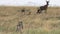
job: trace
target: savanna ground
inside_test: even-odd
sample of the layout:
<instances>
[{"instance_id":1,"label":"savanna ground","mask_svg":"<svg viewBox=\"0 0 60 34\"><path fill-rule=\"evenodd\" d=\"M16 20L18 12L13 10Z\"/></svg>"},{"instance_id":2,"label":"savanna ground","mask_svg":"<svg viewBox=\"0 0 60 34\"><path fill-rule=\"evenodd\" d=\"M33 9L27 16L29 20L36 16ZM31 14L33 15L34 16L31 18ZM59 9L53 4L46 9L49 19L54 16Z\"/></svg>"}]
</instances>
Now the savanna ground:
<instances>
[{"instance_id":1,"label":"savanna ground","mask_svg":"<svg viewBox=\"0 0 60 34\"><path fill-rule=\"evenodd\" d=\"M9 6L11 7L7 6L9 7L5 6L0 6L0 34L20 34L20 32L16 32L16 25L17 25L19 21L23 21L23 25L24 27L22 31L23 31L22 34L60 34L60 7L49 7L47 11L47 13L42 12L41 14L37 14L36 12L38 8L39 7L26 7L22 6L18 7L15 7L11 6L13 7ZM23 9L25 9L25 12L23 13L20 11ZM31 14L28 13L31 12Z\"/></svg>"}]
</instances>

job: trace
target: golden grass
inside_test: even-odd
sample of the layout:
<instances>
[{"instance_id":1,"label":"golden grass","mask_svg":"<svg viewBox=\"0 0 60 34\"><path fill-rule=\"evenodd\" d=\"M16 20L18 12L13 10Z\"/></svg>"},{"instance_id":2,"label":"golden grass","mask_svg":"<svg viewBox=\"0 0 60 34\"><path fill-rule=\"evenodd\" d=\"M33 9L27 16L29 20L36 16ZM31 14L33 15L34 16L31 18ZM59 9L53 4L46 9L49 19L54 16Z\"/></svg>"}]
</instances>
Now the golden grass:
<instances>
[{"instance_id":1,"label":"golden grass","mask_svg":"<svg viewBox=\"0 0 60 34\"><path fill-rule=\"evenodd\" d=\"M59 28L60 25L58 25L60 22L60 8L58 7L49 7L46 14L44 12L40 14L37 14L36 12L38 8L39 7L9 7L5 6L7 7L1 6L0 9L0 28L4 28L1 30L3 31L12 32L10 34L13 32L10 31L15 31L16 30L16 26L19 20L20 22L20 20L23 21L24 25L23 23L24 27L24 30L29 29L27 28L37 29L40 28L38 29L42 29L48 31L49 31L53 29L59 29L60 27ZM24 15L21 11L21 9L25 9L26 11ZM31 12L31 14L29 16L28 13ZM1 32L0 32L0 33L4 34ZM54 26L56 25L57 27ZM58 19L58 17L59 17L59 18ZM55 23L56 23L57 24L55 24ZM6 33L7 32L5 32L5 33Z\"/></svg>"}]
</instances>

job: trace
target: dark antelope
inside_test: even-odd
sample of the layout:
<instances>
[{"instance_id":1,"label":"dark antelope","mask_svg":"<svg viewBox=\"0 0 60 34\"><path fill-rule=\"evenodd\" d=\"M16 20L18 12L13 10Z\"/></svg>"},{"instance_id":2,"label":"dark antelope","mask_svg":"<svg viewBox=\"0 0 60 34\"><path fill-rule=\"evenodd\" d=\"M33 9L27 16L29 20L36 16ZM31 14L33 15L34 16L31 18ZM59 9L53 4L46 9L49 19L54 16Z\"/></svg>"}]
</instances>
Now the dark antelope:
<instances>
[{"instance_id":1,"label":"dark antelope","mask_svg":"<svg viewBox=\"0 0 60 34\"><path fill-rule=\"evenodd\" d=\"M18 22L16 31L20 31L21 32L23 28L23 22L21 21L19 22Z\"/></svg>"},{"instance_id":2,"label":"dark antelope","mask_svg":"<svg viewBox=\"0 0 60 34\"><path fill-rule=\"evenodd\" d=\"M44 9L46 14L46 12L49 4L49 1L46 1L46 5L40 7L37 11L37 13L41 13Z\"/></svg>"}]
</instances>

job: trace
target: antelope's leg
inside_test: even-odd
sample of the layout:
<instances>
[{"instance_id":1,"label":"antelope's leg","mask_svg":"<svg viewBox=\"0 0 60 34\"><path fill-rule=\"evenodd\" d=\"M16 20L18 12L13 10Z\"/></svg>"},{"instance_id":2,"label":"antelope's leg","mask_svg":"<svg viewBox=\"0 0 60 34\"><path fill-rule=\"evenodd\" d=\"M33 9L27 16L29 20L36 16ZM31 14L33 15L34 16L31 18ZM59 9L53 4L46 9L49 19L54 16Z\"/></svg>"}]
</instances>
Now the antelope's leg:
<instances>
[{"instance_id":1,"label":"antelope's leg","mask_svg":"<svg viewBox=\"0 0 60 34\"><path fill-rule=\"evenodd\" d=\"M17 30L17 33L20 29L20 26L17 26L16 32Z\"/></svg>"}]
</instances>

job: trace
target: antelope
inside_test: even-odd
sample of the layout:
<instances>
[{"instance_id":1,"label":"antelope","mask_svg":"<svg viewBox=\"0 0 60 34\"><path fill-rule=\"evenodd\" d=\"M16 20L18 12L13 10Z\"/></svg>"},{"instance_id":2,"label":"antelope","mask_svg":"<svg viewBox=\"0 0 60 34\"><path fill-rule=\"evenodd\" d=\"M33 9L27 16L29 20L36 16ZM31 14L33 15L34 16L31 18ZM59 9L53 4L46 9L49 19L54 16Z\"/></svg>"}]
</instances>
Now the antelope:
<instances>
[{"instance_id":1,"label":"antelope","mask_svg":"<svg viewBox=\"0 0 60 34\"><path fill-rule=\"evenodd\" d=\"M25 15L25 9L24 7L21 11L21 13Z\"/></svg>"},{"instance_id":2,"label":"antelope","mask_svg":"<svg viewBox=\"0 0 60 34\"><path fill-rule=\"evenodd\" d=\"M39 10L38 8L37 13L41 13L44 9L46 14L48 6L49 5L49 1L46 1L46 5L39 7Z\"/></svg>"},{"instance_id":3,"label":"antelope","mask_svg":"<svg viewBox=\"0 0 60 34\"><path fill-rule=\"evenodd\" d=\"M25 8L21 10L21 12L25 12Z\"/></svg>"},{"instance_id":4,"label":"antelope","mask_svg":"<svg viewBox=\"0 0 60 34\"><path fill-rule=\"evenodd\" d=\"M21 21L19 22L18 22L16 31L20 31L19 30L21 31L23 28L23 22Z\"/></svg>"}]
</instances>

